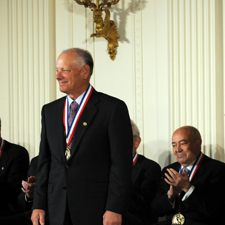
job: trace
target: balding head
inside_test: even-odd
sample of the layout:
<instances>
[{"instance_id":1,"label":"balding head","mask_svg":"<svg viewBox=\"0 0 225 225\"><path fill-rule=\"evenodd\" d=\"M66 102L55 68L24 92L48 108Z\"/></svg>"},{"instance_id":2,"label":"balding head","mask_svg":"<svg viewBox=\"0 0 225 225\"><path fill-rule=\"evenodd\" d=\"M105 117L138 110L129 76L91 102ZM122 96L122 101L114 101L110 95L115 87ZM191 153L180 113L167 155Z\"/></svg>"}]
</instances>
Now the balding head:
<instances>
[{"instance_id":1,"label":"balding head","mask_svg":"<svg viewBox=\"0 0 225 225\"><path fill-rule=\"evenodd\" d=\"M73 63L77 66L82 66L86 64L87 65L90 67L90 71L89 76L91 76L93 72L93 65L94 67L93 59L90 53L86 50L85 50L78 48L69 48L71 49L67 49L61 52L63 53L60 54L76 53L74 54L78 57L74 58L74 59Z\"/></svg>"},{"instance_id":2,"label":"balding head","mask_svg":"<svg viewBox=\"0 0 225 225\"><path fill-rule=\"evenodd\" d=\"M179 163L186 167L187 166L191 164L197 157L201 151L201 142L202 144L201 136L199 132L195 127L189 126L184 126L179 128L173 133L172 140L173 152L176 158Z\"/></svg>"}]
</instances>

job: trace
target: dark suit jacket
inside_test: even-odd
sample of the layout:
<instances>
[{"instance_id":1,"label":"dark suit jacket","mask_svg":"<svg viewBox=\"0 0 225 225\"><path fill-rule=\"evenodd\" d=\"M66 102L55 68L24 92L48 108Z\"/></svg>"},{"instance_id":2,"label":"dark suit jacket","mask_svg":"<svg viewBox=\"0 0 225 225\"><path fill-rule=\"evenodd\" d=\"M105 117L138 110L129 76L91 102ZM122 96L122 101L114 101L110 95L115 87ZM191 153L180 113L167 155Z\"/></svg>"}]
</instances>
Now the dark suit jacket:
<instances>
[{"instance_id":1,"label":"dark suit jacket","mask_svg":"<svg viewBox=\"0 0 225 225\"><path fill-rule=\"evenodd\" d=\"M75 224L83 225L92 224L102 224L102 217L106 209L107 210L123 214L125 210L131 182L132 158L132 146L133 140L130 120L126 105L122 101L93 90L92 94L79 120L73 136L71 151L72 156L67 163L65 157L65 151L66 147L64 126L63 125L63 110L65 101L65 97L44 106L42 110L42 128L40 148L37 173L33 208L48 210L50 224L59 225L63 224L66 206L67 202L74 225Z\"/></svg>"},{"instance_id":2,"label":"dark suit jacket","mask_svg":"<svg viewBox=\"0 0 225 225\"><path fill-rule=\"evenodd\" d=\"M4 216L11 215L16 213L16 206L17 198L21 190L21 181L26 178L27 171L29 166L29 156L27 151L24 147L14 144L5 141L5 145L2 154L0 158L0 216Z\"/></svg>"},{"instance_id":3,"label":"dark suit jacket","mask_svg":"<svg viewBox=\"0 0 225 225\"><path fill-rule=\"evenodd\" d=\"M123 216L123 225L148 225L152 224L157 221L157 217L154 216L151 211L151 202L154 198L157 192L160 185L161 169L159 165L155 162L149 159L148 159L141 155L140 154L136 163L133 167L132 176L132 189L129 201L129 205L128 210Z\"/></svg>"},{"instance_id":4,"label":"dark suit jacket","mask_svg":"<svg viewBox=\"0 0 225 225\"><path fill-rule=\"evenodd\" d=\"M23 193L22 190L18 198L18 214L10 216L0 218L0 224L5 225L32 225L31 216L31 209L33 202L29 202L25 201L25 193ZM31 160L31 162L27 175L27 177L36 175L36 174L38 155Z\"/></svg>"},{"instance_id":5,"label":"dark suit jacket","mask_svg":"<svg viewBox=\"0 0 225 225\"><path fill-rule=\"evenodd\" d=\"M225 164L219 161L211 159L205 155L201 164L201 165L192 179L191 182L196 188L186 201L181 202L182 213L185 217L185 225L189 225L190 224L195 225L220 224L224 224L225 200ZM168 224L171 224L172 216L178 212L177 206L173 209L167 197L167 191L169 190L169 186L164 180L165 176L166 168L172 168L179 172L180 164L176 162L167 167L163 169L162 174L162 182L160 190L157 195L156 199L152 203L152 207L154 211L158 216L162 216L167 215ZM183 197L184 193L181 193L181 198Z\"/></svg>"}]
</instances>

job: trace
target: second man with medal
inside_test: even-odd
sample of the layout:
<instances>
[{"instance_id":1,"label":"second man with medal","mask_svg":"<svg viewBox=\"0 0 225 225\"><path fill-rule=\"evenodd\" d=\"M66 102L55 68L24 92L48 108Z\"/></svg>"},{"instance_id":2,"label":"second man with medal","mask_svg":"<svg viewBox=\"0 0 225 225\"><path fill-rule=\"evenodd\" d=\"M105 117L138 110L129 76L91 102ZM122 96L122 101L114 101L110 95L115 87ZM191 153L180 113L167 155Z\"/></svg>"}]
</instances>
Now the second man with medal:
<instances>
[{"instance_id":1,"label":"second man with medal","mask_svg":"<svg viewBox=\"0 0 225 225\"><path fill-rule=\"evenodd\" d=\"M178 129L173 133L172 140L173 154L178 161L162 169L162 180L160 189L152 203L152 209L155 214L160 217L166 216L166 221L157 223L158 224L168 224L201 225L224 224L225 200L225 164L219 161L210 158L201 151L202 140L199 132L195 127L189 126L185 126Z\"/></svg>"}]
</instances>

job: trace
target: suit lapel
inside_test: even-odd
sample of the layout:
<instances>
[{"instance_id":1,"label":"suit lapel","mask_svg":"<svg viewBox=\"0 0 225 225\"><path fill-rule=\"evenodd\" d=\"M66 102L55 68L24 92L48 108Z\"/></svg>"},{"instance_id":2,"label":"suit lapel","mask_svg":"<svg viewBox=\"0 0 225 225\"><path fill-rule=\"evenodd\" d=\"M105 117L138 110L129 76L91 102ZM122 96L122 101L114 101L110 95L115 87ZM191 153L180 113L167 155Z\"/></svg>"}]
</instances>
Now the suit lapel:
<instances>
[{"instance_id":1,"label":"suit lapel","mask_svg":"<svg viewBox=\"0 0 225 225\"><path fill-rule=\"evenodd\" d=\"M9 158L8 153L8 149L10 145L7 141L5 141L5 145L2 153L0 162L2 163L0 163L1 167L0 169L4 170L6 165L7 165L7 162Z\"/></svg>"},{"instance_id":2,"label":"suit lapel","mask_svg":"<svg viewBox=\"0 0 225 225\"><path fill-rule=\"evenodd\" d=\"M140 156L141 155L139 155L137 160L134 166L133 165L132 174L132 180L134 180L134 178L138 175L141 168L141 166L140 166L143 160L142 156L141 158Z\"/></svg>"},{"instance_id":3,"label":"suit lapel","mask_svg":"<svg viewBox=\"0 0 225 225\"><path fill-rule=\"evenodd\" d=\"M205 154L201 164L200 165L198 169L192 179L191 182L193 185L197 182L198 182L200 177L205 174L207 170L207 166L208 158Z\"/></svg>"},{"instance_id":4,"label":"suit lapel","mask_svg":"<svg viewBox=\"0 0 225 225\"><path fill-rule=\"evenodd\" d=\"M178 162L174 164L174 167L171 167L179 173L180 171L180 166L181 166Z\"/></svg>"},{"instance_id":5,"label":"suit lapel","mask_svg":"<svg viewBox=\"0 0 225 225\"><path fill-rule=\"evenodd\" d=\"M57 106L56 115L55 122L55 126L57 137L58 142L60 147L59 146L60 151L62 149L64 150L59 152L62 156L64 160L65 158L66 142L66 138L65 131L63 123L63 115L64 105L66 97L65 97L60 100L58 105Z\"/></svg>"},{"instance_id":6,"label":"suit lapel","mask_svg":"<svg viewBox=\"0 0 225 225\"><path fill-rule=\"evenodd\" d=\"M94 89L93 91L88 102L87 103L82 113L78 122L73 136L73 140L72 144L71 151L72 158L78 148L78 146L87 129L89 129L91 122L95 116L97 112L97 110L96 103L99 102L99 98L97 93Z\"/></svg>"}]
</instances>

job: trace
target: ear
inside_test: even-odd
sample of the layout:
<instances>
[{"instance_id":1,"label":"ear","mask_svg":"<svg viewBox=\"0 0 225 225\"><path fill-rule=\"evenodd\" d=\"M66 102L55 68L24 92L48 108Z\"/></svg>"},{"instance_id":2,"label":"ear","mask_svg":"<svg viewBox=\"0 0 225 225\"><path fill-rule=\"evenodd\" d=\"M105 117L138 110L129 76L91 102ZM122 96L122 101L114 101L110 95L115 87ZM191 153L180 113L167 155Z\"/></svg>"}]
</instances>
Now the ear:
<instances>
[{"instance_id":1,"label":"ear","mask_svg":"<svg viewBox=\"0 0 225 225\"><path fill-rule=\"evenodd\" d=\"M202 144L202 140L201 139L197 139L196 141L197 145L201 145Z\"/></svg>"},{"instance_id":2,"label":"ear","mask_svg":"<svg viewBox=\"0 0 225 225\"><path fill-rule=\"evenodd\" d=\"M141 138L139 137L138 136L135 140L135 144L134 145L136 149L138 148L141 142Z\"/></svg>"},{"instance_id":3,"label":"ear","mask_svg":"<svg viewBox=\"0 0 225 225\"><path fill-rule=\"evenodd\" d=\"M83 77L84 81L85 80L89 78L90 68L90 66L86 64L82 67Z\"/></svg>"}]
</instances>

